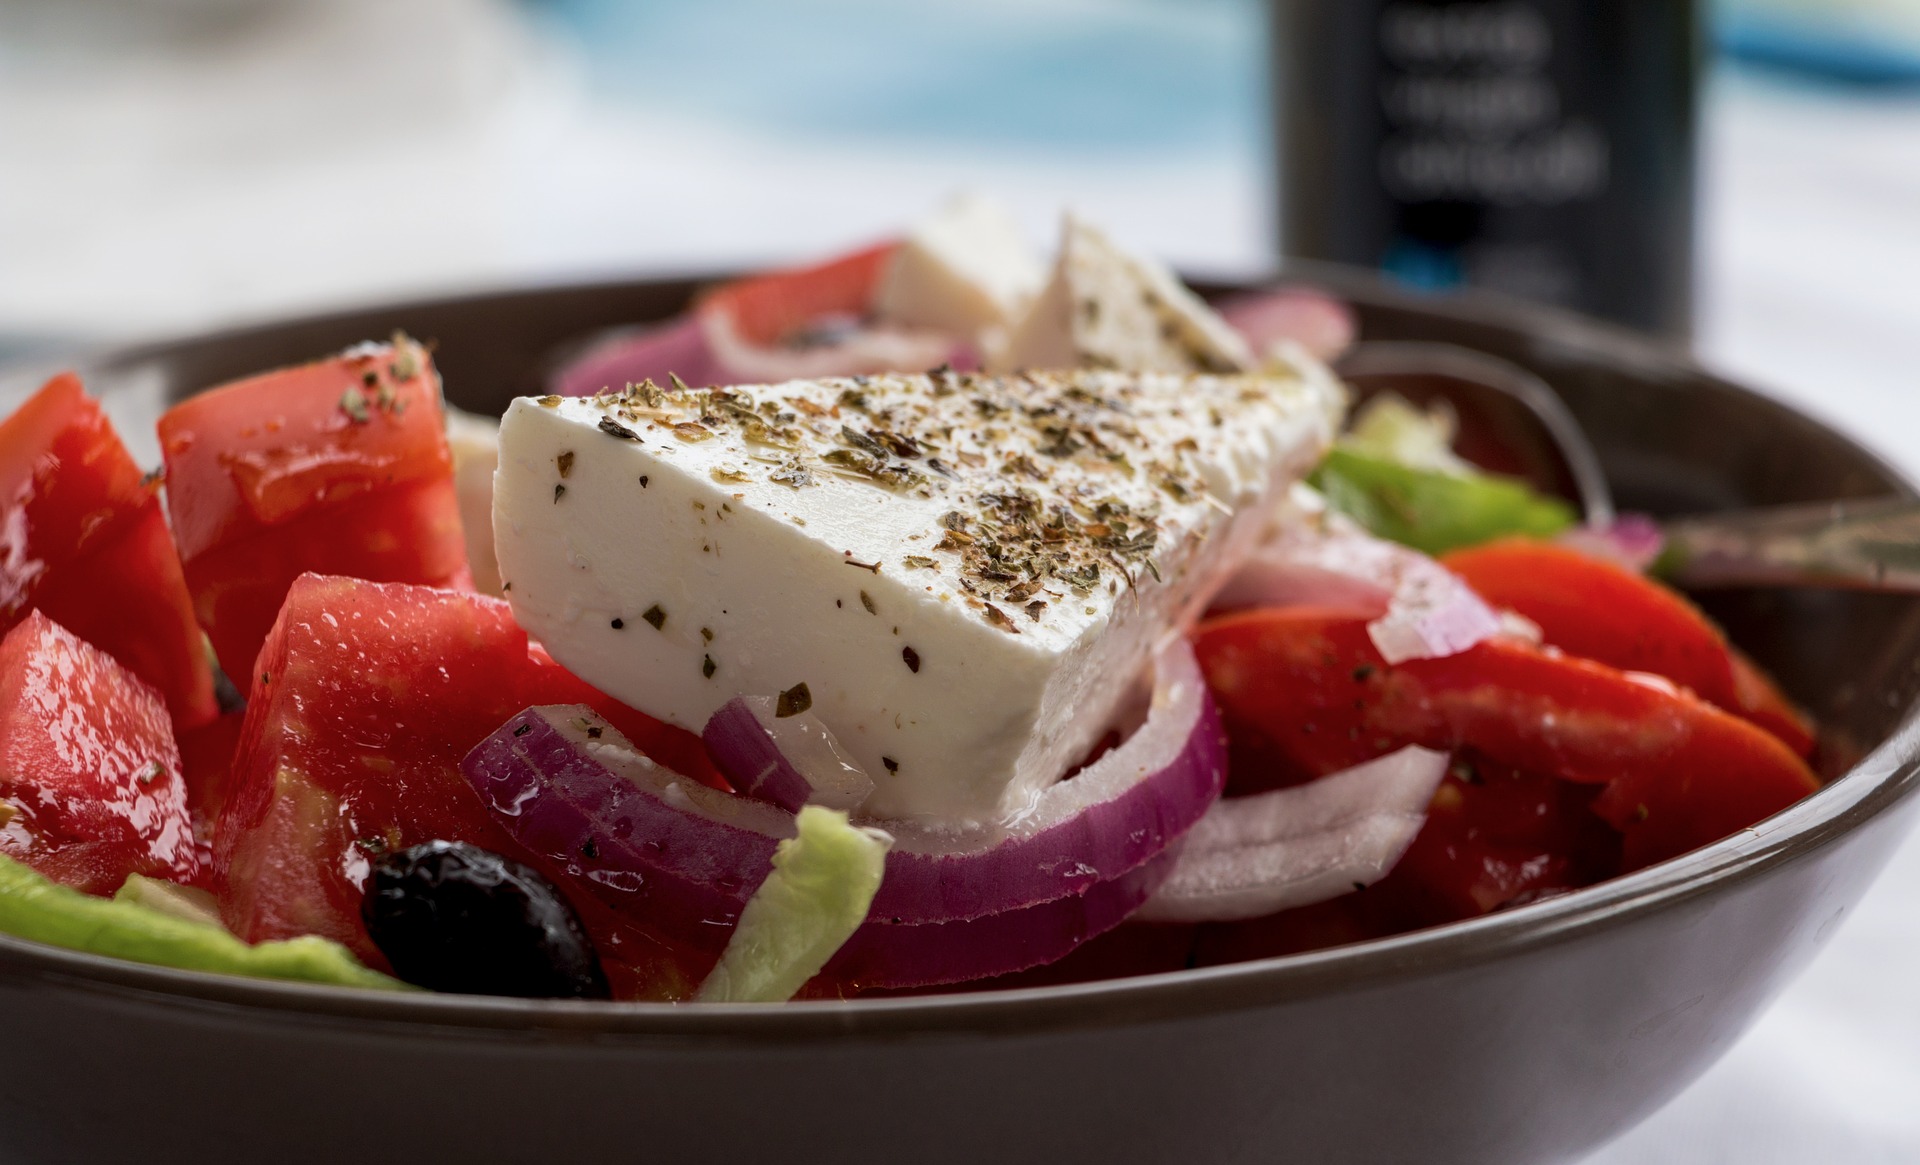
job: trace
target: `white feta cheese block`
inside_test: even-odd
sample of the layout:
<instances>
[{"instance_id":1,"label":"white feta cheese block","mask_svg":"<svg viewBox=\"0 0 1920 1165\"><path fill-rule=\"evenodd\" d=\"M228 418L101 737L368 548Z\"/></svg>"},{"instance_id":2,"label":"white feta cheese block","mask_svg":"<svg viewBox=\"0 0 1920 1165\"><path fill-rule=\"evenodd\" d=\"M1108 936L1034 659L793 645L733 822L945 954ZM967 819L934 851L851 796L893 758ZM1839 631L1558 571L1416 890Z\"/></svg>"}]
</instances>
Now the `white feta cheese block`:
<instances>
[{"instance_id":1,"label":"white feta cheese block","mask_svg":"<svg viewBox=\"0 0 1920 1165\"><path fill-rule=\"evenodd\" d=\"M1122 251L1096 228L1070 214L1065 218L1060 249L1049 281L989 363L992 370L1104 368L1138 371L1196 371L1229 372L1254 368L1257 360L1244 339L1161 263Z\"/></svg>"},{"instance_id":2,"label":"white feta cheese block","mask_svg":"<svg viewBox=\"0 0 1920 1165\"><path fill-rule=\"evenodd\" d=\"M452 459L456 497L466 543L469 566L477 591L498 597L501 580L494 552L492 520L493 479L498 463L499 421L446 406L447 437Z\"/></svg>"},{"instance_id":3,"label":"white feta cheese block","mask_svg":"<svg viewBox=\"0 0 1920 1165\"><path fill-rule=\"evenodd\" d=\"M881 320L906 326L935 329L946 334L973 337L993 329L1005 329L1028 304L1047 274L1009 213L999 203L969 193L959 197L907 235L890 262L874 298L874 311Z\"/></svg>"},{"instance_id":4,"label":"white feta cheese block","mask_svg":"<svg viewBox=\"0 0 1920 1165\"><path fill-rule=\"evenodd\" d=\"M620 700L695 732L733 695L798 693L877 783L867 813L961 829L1011 821L1092 749L1117 718L1160 636L1188 624L1256 541L1275 502L1327 449L1346 405L1341 385L1316 365L1286 376L1066 372L1002 378L954 373L879 376L722 389L658 388L650 383L593 398L520 398L504 417L494 516L498 557L517 619L569 669Z\"/></svg>"}]
</instances>

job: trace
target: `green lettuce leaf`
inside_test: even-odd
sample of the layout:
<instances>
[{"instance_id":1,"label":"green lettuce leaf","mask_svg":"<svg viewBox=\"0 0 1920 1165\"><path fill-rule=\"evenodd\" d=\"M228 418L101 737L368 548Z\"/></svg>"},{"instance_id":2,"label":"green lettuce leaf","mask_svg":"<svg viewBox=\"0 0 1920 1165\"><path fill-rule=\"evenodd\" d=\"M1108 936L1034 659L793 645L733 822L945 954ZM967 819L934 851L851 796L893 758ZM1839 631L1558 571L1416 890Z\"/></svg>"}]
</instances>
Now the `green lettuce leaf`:
<instances>
[{"instance_id":1,"label":"green lettuce leaf","mask_svg":"<svg viewBox=\"0 0 1920 1165\"><path fill-rule=\"evenodd\" d=\"M891 838L881 831L852 826L844 812L808 805L797 816L798 836L780 842L772 859L773 871L748 901L721 960L702 985L696 999L705 1002L781 1002L789 999L821 968L863 922L880 885Z\"/></svg>"},{"instance_id":2,"label":"green lettuce leaf","mask_svg":"<svg viewBox=\"0 0 1920 1165\"><path fill-rule=\"evenodd\" d=\"M313 935L249 945L218 925L182 916L187 912L158 909L141 901L163 892L153 885L134 884L113 899L97 898L52 882L23 864L0 856L0 931L30 940L90 953L189 970L387 990L412 990L403 983L365 967L342 945Z\"/></svg>"}]
</instances>

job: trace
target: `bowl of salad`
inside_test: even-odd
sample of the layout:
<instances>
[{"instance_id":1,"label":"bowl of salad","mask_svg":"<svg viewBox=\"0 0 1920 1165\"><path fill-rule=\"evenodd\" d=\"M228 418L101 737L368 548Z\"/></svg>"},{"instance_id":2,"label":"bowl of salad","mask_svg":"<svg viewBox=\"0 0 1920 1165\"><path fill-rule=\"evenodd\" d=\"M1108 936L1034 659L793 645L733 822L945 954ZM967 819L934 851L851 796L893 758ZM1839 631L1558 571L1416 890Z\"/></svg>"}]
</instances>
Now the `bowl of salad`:
<instances>
[{"instance_id":1,"label":"bowl of salad","mask_svg":"<svg viewBox=\"0 0 1920 1165\"><path fill-rule=\"evenodd\" d=\"M1340 269L1297 269L1282 286L1189 285L1072 217L1051 260L1031 256L986 206L962 202L902 237L801 269L732 277L554 286L366 309L100 354L51 379L13 380L0 445L9 490L0 653L0 1099L12 1148L28 1160L536 1160L588 1156L1000 1159L1571 1161L1655 1110L1718 1057L1831 934L1912 822L1920 605L1906 595L1768 585L1683 593L1662 581L1646 534L1672 515L1913 493L1901 476L1842 435L1622 330L1493 299L1412 299ZM1500 462L1472 416L1379 393L1358 407L1340 364L1354 340L1442 342L1510 362L1548 384L1631 521L1613 520Z\"/></svg>"}]
</instances>

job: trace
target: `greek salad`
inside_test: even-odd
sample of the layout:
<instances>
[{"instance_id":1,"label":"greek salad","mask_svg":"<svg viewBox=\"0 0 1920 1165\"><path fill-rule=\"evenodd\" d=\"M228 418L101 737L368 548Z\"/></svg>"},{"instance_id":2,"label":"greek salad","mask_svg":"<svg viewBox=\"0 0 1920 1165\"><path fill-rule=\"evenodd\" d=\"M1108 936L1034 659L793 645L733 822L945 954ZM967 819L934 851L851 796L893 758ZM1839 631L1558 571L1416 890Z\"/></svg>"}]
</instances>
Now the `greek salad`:
<instances>
[{"instance_id":1,"label":"greek salad","mask_svg":"<svg viewBox=\"0 0 1920 1165\"><path fill-rule=\"evenodd\" d=\"M1347 309L1317 292L1279 290L1216 306L1073 215L1048 265L990 203L964 198L904 236L828 262L712 287L683 317L598 337L496 420L449 409L429 348L404 334L197 393L159 419L162 466L139 467L77 375L55 376L0 425L0 930L30 940L169 966L366 988L616 1000L759 1002L1038 984L1152 972L1300 951L1457 921L1563 893L1672 857L1751 825L1815 789L1813 724L1689 600L1649 577L1629 541L1580 525L1567 504L1455 457L1451 417L1383 395L1357 410L1328 364L1354 337Z\"/></svg>"}]
</instances>

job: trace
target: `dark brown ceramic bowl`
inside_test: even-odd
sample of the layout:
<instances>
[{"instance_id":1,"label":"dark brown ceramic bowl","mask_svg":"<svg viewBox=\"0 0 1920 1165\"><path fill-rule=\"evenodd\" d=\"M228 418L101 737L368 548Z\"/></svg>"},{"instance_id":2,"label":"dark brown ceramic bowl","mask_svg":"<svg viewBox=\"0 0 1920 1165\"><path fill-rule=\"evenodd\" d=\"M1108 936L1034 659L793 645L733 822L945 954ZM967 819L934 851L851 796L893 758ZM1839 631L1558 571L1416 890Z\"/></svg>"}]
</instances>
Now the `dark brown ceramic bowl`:
<instances>
[{"instance_id":1,"label":"dark brown ceramic bowl","mask_svg":"<svg viewBox=\"0 0 1920 1165\"><path fill-rule=\"evenodd\" d=\"M0 1158L52 1162L646 1161L1179 1162L1249 1161L1534 1163L1574 1159L1644 1118L1717 1059L1844 920L1913 818L1917 736L1909 711L1920 675L1920 605L1902 597L1783 591L1711 595L1712 612L1828 726L1836 754L1863 758L1821 792L1760 826L1681 859L1581 892L1455 926L1300 956L1087 985L924 998L735 1007L545 1003L461 997L396 997L214 977L120 963L0 937ZM1903 478L1841 435L1629 335L1566 317L1484 301L1414 302L1337 271L1311 273L1359 303L1366 336L1459 342L1526 364L1559 390L1593 436L1623 505L1660 512L1910 491ZM532 388L553 354L598 329L676 311L692 283L638 282L528 290L307 319L105 356L89 372L126 423L205 385L400 329L435 340L451 399L487 411Z\"/></svg>"}]
</instances>

